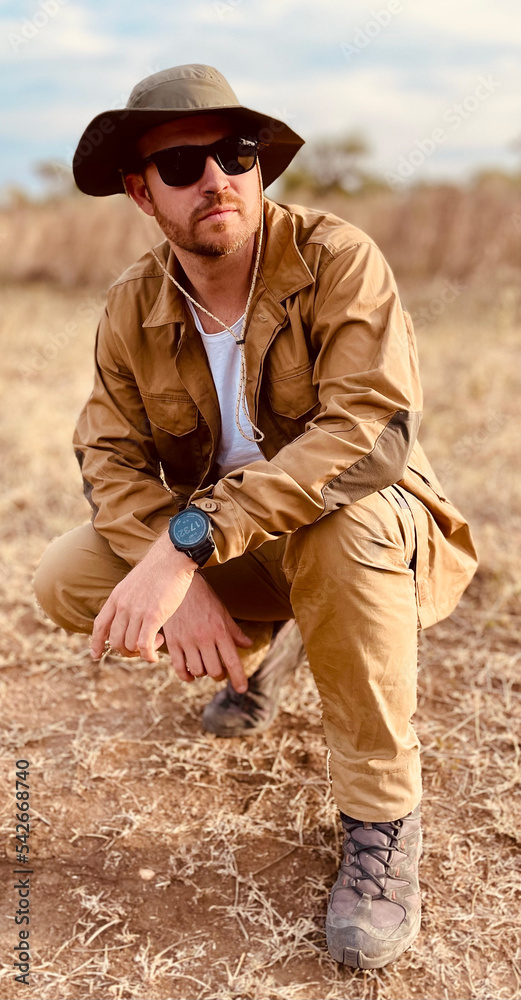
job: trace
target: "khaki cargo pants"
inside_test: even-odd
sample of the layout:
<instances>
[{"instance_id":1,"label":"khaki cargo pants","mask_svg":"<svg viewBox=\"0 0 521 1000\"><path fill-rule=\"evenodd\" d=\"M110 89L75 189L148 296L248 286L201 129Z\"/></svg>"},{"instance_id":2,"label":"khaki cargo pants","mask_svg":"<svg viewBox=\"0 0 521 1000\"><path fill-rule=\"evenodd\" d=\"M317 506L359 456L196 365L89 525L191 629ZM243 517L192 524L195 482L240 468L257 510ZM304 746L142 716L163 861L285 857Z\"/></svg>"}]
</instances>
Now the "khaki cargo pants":
<instances>
[{"instance_id":1,"label":"khaki cargo pants","mask_svg":"<svg viewBox=\"0 0 521 1000\"><path fill-rule=\"evenodd\" d=\"M329 749L333 793L341 811L364 821L389 821L405 816L421 799L419 744L410 720L416 708L417 620L414 573L411 564L415 550L415 523L402 491L390 486L294 532L224 564L202 571L233 617L244 622L271 622L296 618L322 702L324 731ZM88 523L51 542L35 575L35 593L50 619L69 631L90 633L94 619L114 587L131 568Z\"/></svg>"}]
</instances>

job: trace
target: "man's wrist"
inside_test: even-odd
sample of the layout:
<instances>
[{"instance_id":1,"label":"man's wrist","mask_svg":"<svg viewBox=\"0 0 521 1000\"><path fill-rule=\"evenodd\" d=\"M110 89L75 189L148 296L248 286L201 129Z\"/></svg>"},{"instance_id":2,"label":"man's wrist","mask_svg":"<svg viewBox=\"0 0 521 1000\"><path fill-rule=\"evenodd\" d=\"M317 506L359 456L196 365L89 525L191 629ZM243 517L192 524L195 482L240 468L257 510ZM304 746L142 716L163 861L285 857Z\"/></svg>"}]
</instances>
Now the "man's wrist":
<instances>
[{"instance_id":1,"label":"man's wrist","mask_svg":"<svg viewBox=\"0 0 521 1000\"><path fill-rule=\"evenodd\" d=\"M180 551L173 546L167 529L159 538L156 544L160 544L172 566L178 568L184 572L188 571L192 576L199 567L197 563L191 557L188 553Z\"/></svg>"},{"instance_id":2,"label":"man's wrist","mask_svg":"<svg viewBox=\"0 0 521 1000\"><path fill-rule=\"evenodd\" d=\"M179 555L183 568L188 567L189 572L193 575L200 568L198 563L192 559L190 555L186 552L181 552L174 549L174 551ZM171 548L172 548L171 542L170 544Z\"/></svg>"}]
</instances>

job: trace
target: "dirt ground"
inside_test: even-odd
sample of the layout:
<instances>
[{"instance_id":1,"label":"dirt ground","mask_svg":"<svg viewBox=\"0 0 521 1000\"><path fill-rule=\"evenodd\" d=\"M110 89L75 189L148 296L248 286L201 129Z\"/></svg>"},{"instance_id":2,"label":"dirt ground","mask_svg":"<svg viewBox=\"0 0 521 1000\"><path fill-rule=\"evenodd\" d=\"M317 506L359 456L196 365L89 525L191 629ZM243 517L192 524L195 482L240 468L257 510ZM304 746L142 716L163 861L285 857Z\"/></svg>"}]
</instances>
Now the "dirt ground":
<instances>
[{"instance_id":1,"label":"dirt ground","mask_svg":"<svg viewBox=\"0 0 521 1000\"><path fill-rule=\"evenodd\" d=\"M306 666L286 685L280 714L268 733L243 740L220 741L201 732L200 715L215 688L209 679L189 686L178 683L166 657L157 665L111 657L93 665L85 638L65 634L44 618L31 595L30 577L49 539L89 518L70 444L74 419L90 388L92 343L103 296L98 291L61 292L39 284L1 290L2 342L2 560L0 571L2 739L1 788L0 1000L105 1000L441 1000L512 1000L521 996L520 864L521 860L520 733L521 714L520 625L519 295L510 286L493 291L479 283L439 310L441 287L405 291L404 300L413 313L421 303L428 313L417 325L427 410L420 437L443 483L472 523L481 556L481 569L452 617L420 635L419 706L415 722L423 745L425 850L421 873L424 903L423 930L414 948L387 970L363 973L337 966L326 953L324 931L328 891L335 880L341 845L338 815L328 785L318 699ZM15 909L15 761L30 760L31 810L31 985L14 982Z\"/></svg>"}]
</instances>

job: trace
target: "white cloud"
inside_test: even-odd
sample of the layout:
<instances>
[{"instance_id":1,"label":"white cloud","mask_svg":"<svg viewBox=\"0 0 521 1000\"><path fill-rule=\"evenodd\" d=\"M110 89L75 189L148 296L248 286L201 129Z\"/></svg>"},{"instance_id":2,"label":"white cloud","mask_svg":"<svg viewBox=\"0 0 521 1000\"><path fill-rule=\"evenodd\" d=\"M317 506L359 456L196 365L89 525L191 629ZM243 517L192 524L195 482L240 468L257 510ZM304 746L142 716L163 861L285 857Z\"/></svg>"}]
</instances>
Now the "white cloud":
<instances>
[{"instance_id":1,"label":"white cloud","mask_svg":"<svg viewBox=\"0 0 521 1000\"><path fill-rule=\"evenodd\" d=\"M52 60L77 56L89 58L109 55L114 50L115 40L94 30L90 23L89 11L82 7L58 5L58 0L53 0L53 4L47 5L47 10L55 13L47 13L41 3L37 5L29 17L17 19L8 18L0 20L0 34L4 55L12 61L27 60Z\"/></svg>"},{"instance_id":2,"label":"white cloud","mask_svg":"<svg viewBox=\"0 0 521 1000\"><path fill-rule=\"evenodd\" d=\"M510 45L519 39L519 0L503 0L499 3L488 0L481 0L480 4L473 0L457 0L457 5L451 0L439 0L436 4L423 2L411 5L408 17L412 25L421 29L423 37L435 38L442 35L454 41L463 41L469 46L478 43L485 45L497 44Z\"/></svg>"},{"instance_id":3,"label":"white cloud","mask_svg":"<svg viewBox=\"0 0 521 1000\"><path fill-rule=\"evenodd\" d=\"M501 0L500 4L491 0L456 0L439 0L435 4L420 0L399 0L389 5L389 0L378 0L370 4L365 0L324 0L306 5L300 0L263 0L262 4L253 0L209 0L192 6L189 17L196 24L222 23L229 27L246 22L254 37L259 32L266 37L279 31L285 26L288 52L303 41L317 45L332 42L351 42L356 29L362 29L368 21L382 21L391 11L391 19L383 31L421 43L439 41L462 42L466 44L512 44L519 21L519 0Z\"/></svg>"}]
</instances>

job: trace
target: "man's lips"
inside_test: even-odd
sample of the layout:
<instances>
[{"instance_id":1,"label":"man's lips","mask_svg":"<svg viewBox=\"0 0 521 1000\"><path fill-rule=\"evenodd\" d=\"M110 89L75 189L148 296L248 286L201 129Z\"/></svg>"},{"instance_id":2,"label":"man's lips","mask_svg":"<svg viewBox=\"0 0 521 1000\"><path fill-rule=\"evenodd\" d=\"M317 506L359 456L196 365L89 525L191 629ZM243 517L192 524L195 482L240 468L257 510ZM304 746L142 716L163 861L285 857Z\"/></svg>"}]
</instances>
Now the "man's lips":
<instances>
[{"instance_id":1,"label":"man's lips","mask_svg":"<svg viewBox=\"0 0 521 1000\"><path fill-rule=\"evenodd\" d=\"M227 214L237 212L237 208L230 206L216 206L207 213L199 221L210 218L220 218Z\"/></svg>"}]
</instances>

